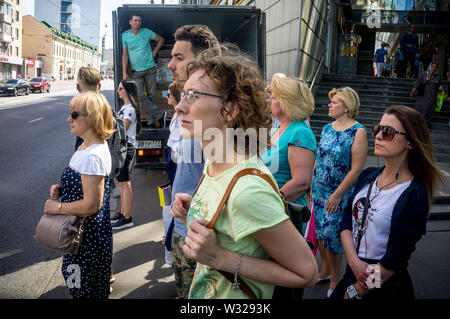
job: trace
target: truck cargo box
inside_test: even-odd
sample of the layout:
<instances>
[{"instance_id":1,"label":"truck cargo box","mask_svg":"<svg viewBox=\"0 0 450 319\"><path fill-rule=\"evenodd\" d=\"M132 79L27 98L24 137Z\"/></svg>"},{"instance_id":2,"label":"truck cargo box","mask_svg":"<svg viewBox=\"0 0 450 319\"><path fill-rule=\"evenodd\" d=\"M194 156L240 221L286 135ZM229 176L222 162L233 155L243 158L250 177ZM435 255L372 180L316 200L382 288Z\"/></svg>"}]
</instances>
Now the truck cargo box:
<instances>
[{"instance_id":1,"label":"truck cargo box","mask_svg":"<svg viewBox=\"0 0 450 319\"><path fill-rule=\"evenodd\" d=\"M164 97L168 86L172 80L167 65L171 58L170 54L174 41L173 35L178 27L190 24L200 24L207 25L214 33L220 42L230 42L238 45L241 50L251 56L257 62L264 75L265 63L265 16L262 11L254 7L243 7L200 5L133 5L129 4L118 8L113 14L114 60L114 75L115 87L117 87L122 78L122 45L121 36L123 32L129 29L129 18L134 14L141 16L142 20L141 28L149 28L157 34L165 38L165 43L155 60L157 64L157 94L155 100L159 108L168 111L169 119L172 113ZM136 167L155 169L164 168L167 160L165 153L166 145L169 134L168 123L166 128L152 129L143 127L141 135L137 137L138 146L136 160ZM120 110L121 102L116 93L115 98L115 109ZM152 49L156 44L152 42Z\"/></svg>"}]
</instances>

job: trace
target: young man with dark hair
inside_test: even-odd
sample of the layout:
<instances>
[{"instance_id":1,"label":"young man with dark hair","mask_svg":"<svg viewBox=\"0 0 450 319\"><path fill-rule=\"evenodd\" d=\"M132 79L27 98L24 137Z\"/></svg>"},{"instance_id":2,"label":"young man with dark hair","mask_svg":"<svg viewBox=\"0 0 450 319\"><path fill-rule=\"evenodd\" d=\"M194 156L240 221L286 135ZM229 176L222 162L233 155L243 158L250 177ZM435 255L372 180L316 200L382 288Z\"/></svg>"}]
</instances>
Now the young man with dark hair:
<instances>
[{"instance_id":1,"label":"young man with dark hair","mask_svg":"<svg viewBox=\"0 0 450 319\"><path fill-rule=\"evenodd\" d=\"M175 43L171 53L172 57L168 67L171 71L172 77L175 82L184 82L187 78L187 67L188 63L195 60L205 49L211 49L212 54L219 52L219 43L216 37L208 27L203 25L185 25L176 30L175 35ZM181 139L179 143L179 149L176 172L172 188L172 203L176 193L184 193L193 194L203 171L204 165L204 157L199 142L193 139ZM197 263L185 255L182 249L187 232L186 225L180 220L174 217L174 229L172 235L172 266L175 277L178 298L188 299L190 286Z\"/></svg>"},{"instance_id":2,"label":"young man with dark hair","mask_svg":"<svg viewBox=\"0 0 450 319\"><path fill-rule=\"evenodd\" d=\"M129 20L130 29L122 33L122 44L123 48L122 61L122 71L124 80L129 80L127 70L129 64L132 70L132 79L137 85L141 103L145 110L147 120L147 124L151 127L165 127L165 112L159 109L155 103L156 91L156 70L154 58L164 43L164 38L147 28L141 28L142 18L138 15L132 15ZM156 48L152 49L150 43L151 39L157 42ZM147 95L144 94L144 83L145 85L145 92Z\"/></svg>"}]
</instances>

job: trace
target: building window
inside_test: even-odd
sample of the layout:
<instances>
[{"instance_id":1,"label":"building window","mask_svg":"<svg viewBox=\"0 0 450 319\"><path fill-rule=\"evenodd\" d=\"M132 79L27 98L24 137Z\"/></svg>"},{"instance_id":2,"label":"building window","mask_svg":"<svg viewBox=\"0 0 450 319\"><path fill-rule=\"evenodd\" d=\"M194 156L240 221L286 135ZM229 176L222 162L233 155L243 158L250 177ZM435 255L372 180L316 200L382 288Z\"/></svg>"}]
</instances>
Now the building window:
<instances>
[{"instance_id":1,"label":"building window","mask_svg":"<svg viewBox=\"0 0 450 319\"><path fill-rule=\"evenodd\" d=\"M15 52L17 57L19 57L19 48L17 47L15 47Z\"/></svg>"},{"instance_id":2,"label":"building window","mask_svg":"<svg viewBox=\"0 0 450 319\"><path fill-rule=\"evenodd\" d=\"M16 32L16 38L18 41L19 37L19 29L16 28L15 30Z\"/></svg>"},{"instance_id":3,"label":"building window","mask_svg":"<svg viewBox=\"0 0 450 319\"><path fill-rule=\"evenodd\" d=\"M20 18L19 13L18 11L14 12L16 13L15 16L16 16L15 19L17 21L19 21L19 16Z\"/></svg>"}]
</instances>

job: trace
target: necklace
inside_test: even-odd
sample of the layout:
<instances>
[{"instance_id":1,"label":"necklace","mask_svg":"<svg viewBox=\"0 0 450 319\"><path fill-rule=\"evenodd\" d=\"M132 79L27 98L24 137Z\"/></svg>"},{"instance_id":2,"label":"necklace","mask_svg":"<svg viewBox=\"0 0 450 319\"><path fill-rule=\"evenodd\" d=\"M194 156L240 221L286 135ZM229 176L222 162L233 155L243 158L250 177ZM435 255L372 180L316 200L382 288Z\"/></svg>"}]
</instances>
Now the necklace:
<instances>
[{"instance_id":1,"label":"necklace","mask_svg":"<svg viewBox=\"0 0 450 319\"><path fill-rule=\"evenodd\" d=\"M387 187L398 181L399 177L399 172L397 172L397 173L394 180L391 182L379 187L379 188L375 185L376 187L375 192L376 192L375 194L370 201L373 201L381 192L383 190ZM382 174L380 174L379 179L381 175ZM378 193L377 191L378 189ZM381 183L381 180L380 181Z\"/></svg>"}]
</instances>

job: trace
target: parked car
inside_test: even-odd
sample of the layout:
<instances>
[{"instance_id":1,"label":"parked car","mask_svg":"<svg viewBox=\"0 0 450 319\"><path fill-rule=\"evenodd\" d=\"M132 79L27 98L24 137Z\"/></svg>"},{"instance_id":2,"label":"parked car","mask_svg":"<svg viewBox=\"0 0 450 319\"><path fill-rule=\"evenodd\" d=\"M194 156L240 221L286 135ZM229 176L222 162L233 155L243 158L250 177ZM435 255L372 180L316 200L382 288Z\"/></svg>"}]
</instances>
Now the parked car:
<instances>
[{"instance_id":1,"label":"parked car","mask_svg":"<svg viewBox=\"0 0 450 319\"><path fill-rule=\"evenodd\" d=\"M28 95L31 90L31 88L30 84L26 81L22 79L5 79L1 81L0 82L0 93L16 96L21 93Z\"/></svg>"},{"instance_id":2,"label":"parked car","mask_svg":"<svg viewBox=\"0 0 450 319\"><path fill-rule=\"evenodd\" d=\"M35 77L30 80L29 83L31 87L31 91L34 92L38 92L42 93L45 91L50 92L50 88L51 86L49 81L44 77Z\"/></svg>"}]
</instances>

